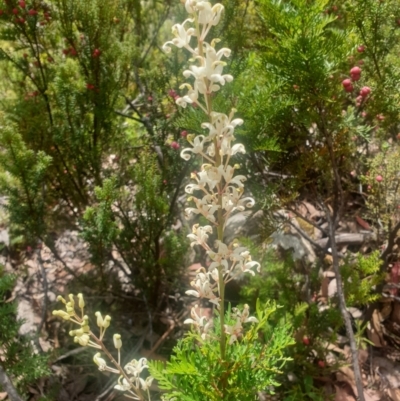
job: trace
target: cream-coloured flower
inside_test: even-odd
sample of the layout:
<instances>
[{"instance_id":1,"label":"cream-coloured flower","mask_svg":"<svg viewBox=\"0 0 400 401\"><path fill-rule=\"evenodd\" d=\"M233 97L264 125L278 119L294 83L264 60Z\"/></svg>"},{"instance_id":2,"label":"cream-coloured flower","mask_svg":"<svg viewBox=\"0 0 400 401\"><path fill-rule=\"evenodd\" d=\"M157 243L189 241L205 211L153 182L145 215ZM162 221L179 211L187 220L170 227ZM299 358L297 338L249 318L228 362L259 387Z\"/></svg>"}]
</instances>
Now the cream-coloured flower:
<instances>
[{"instance_id":1,"label":"cream-coloured flower","mask_svg":"<svg viewBox=\"0 0 400 401\"><path fill-rule=\"evenodd\" d=\"M192 308L191 309L191 318L186 319L183 323L186 324L190 324L198 326L203 326L206 319L206 317L204 316L199 316L196 311L199 307L197 304Z\"/></svg>"},{"instance_id":2,"label":"cream-coloured flower","mask_svg":"<svg viewBox=\"0 0 400 401\"><path fill-rule=\"evenodd\" d=\"M190 28L186 29L185 24L189 22L192 23L194 19L187 19L181 24L175 24L172 28L172 33L174 34L175 38L165 43L162 48L167 53L171 52L170 44L171 44L179 48L185 48L192 52L194 50L189 46L191 38L195 33L195 28Z\"/></svg>"},{"instance_id":3,"label":"cream-coloured flower","mask_svg":"<svg viewBox=\"0 0 400 401\"><path fill-rule=\"evenodd\" d=\"M196 290L190 290L186 291L186 295L191 295L200 298L205 298L219 307L219 298L215 294L213 287L209 280L209 273L201 273L200 271L197 275L195 280L191 282L191 286Z\"/></svg>"},{"instance_id":4,"label":"cream-coloured flower","mask_svg":"<svg viewBox=\"0 0 400 401\"><path fill-rule=\"evenodd\" d=\"M127 391L131 389L132 387L130 383L122 376L120 376L118 380L118 383L115 387L114 385L114 389L121 391Z\"/></svg>"},{"instance_id":5,"label":"cream-coloured flower","mask_svg":"<svg viewBox=\"0 0 400 401\"><path fill-rule=\"evenodd\" d=\"M180 155L185 160L189 160L192 156L188 153L198 154L202 153L204 148L205 139L204 135L199 135L194 138L194 139L192 143L193 147L191 148L187 148L183 149Z\"/></svg>"},{"instance_id":6,"label":"cream-coloured flower","mask_svg":"<svg viewBox=\"0 0 400 401\"><path fill-rule=\"evenodd\" d=\"M195 198L197 197L192 197L192 199L196 205L196 208L190 207L185 209L186 214L189 216L193 213L202 215L210 221L214 223L216 220L214 213L221 207L217 204L217 200L212 194L207 194L201 199Z\"/></svg>"},{"instance_id":7,"label":"cream-coloured flower","mask_svg":"<svg viewBox=\"0 0 400 401\"><path fill-rule=\"evenodd\" d=\"M97 365L100 371L104 371L107 367L106 361L102 358L100 353L96 353L93 358L94 363Z\"/></svg>"},{"instance_id":8,"label":"cream-coloured flower","mask_svg":"<svg viewBox=\"0 0 400 401\"><path fill-rule=\"evenodd\" d=\"M222 164L219 168L223 177L224 177L225 183L228 185L236 185L241 188L244 187L243 182L246 181L246 177L242 175L240 175L234 176L235 168L235 167L228 165L224 168Z\"/></svg>"},{"instance_id":9,"label":"cream-coloured flower","mask_svg":"<svg viewBox=\"0 0 400 401\"><path fill-rule=\"evenodd\" d=\"M249 316L249 305L247 304L245 304L243 308L243 311L241 311L237 308L232 308L232 316L239 320L243 323L257 323L259 322L257 318Z\"/></svg>"},{"instance_id":10,"label":"cream-coloured flower","mask_svg":"<svg viewBox=\"0 0 400 401\"><path fill-rule=\"evenodd\" d=\"M229 335L230 336L229 341L230 346L232 344L240 338L243 330L242 323L238 318L236 322L235 324L231 326L227 325L223 326L225 327L225 333Z\"/></svg>"},{"instance_id":11,"label":"cream-coloured flower","mask_svg":"<svg viewBox=\"0 0 400 401\"><path fill-rule=\"evenodd\" d=\"M141 378L139 378L139 380L142 390L145 391L149 390L154 379L152 376L148 376L145 380Z\"/></svg>"},{"instance_id":12,"label":"cream-coloured flower","mask_svg":"<svg viewBox=\"0 0 400 401\"><path fill-rule=\"evenodd\" d=\"M147 358L141 358L138 360L134 359L126 365L125 364L124 370L125 368L126 373L137 378L138 378L140 374L143 370L148 368L147 362Z\"/></svg>"},{"instance_id":13,"label":"cream-coloured flower","mask_svg":"<svg viewBox=\"0 0 400 401\"><path fill-rule=\"evenodd\" d=\"M192 247L197 244L202 246L206 246L209 235L207 235L213 232L213 228L209 225L203 226L199 226L199 224L195 224L192 228L192 233L186 236L192 240L191 245Z\"/></svg>"}]
</instances>

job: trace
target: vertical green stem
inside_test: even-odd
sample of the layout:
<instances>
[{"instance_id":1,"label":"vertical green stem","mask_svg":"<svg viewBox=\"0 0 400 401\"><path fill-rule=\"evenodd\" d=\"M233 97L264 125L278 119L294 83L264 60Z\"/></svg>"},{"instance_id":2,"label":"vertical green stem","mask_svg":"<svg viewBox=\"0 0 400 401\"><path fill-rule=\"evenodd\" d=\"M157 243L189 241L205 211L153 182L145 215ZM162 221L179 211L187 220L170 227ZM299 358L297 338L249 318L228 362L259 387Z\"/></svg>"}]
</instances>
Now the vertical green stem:
<instances>
[{"instance_id":1,"label":"vertical green stem","mask_svg":"<svg viewBox=\"0 0 400 401\"><path fill-rule=\"evenodd\" d=\"M225 285L223 273L223 267L221 264L218 268L219 291L220 299L220 307L219 311L220 317L220 326L221 330L220 341L220 349L221 359L225 361L226 351L226 344L225 321L225 310L224 306L225 296ZM221 177L221 181L218 186L218 202L217 221L218 225L217 228L218 240L222 242L224 235L224 220L222 206L222 190L224 187L224 183ZM219 153L219 149L217 145L217 138L214 139L216 169L220 166L222 162L221 157Z\"/></svg>"},{"instance_id":2,"label":"vertical green stem","mask_svg":"<svg viewBox=\"0 0 400 401\"><path fill-rule=\"evenodd\" d=\"M218 281L220 301L219 316L220 314L220 328L221 332L220 339L220 355L223 362L226 356L226 344L225 321L225 310L224 306L225 296L225 284L223 274L223 266L218 266ZM217 212L217 237L219 241L223 242L224 232L224 220L222 206L222 190L225 186L222 177L218 189L218 204L219 208ZM203 42L201 39L199 23L196 14L195 23L197 33L199 53L201 57L204 57L203 48ZM215 160L215 167L217 168L223 163L219 151L218 142L218 138L214 138ZM212 123L212 119L211 115L212 111L212 99L209 91L205 96L204 94L209 122ZM207 78L205 83L207 88L211 85Z\"/></svg>"}]
</instances>

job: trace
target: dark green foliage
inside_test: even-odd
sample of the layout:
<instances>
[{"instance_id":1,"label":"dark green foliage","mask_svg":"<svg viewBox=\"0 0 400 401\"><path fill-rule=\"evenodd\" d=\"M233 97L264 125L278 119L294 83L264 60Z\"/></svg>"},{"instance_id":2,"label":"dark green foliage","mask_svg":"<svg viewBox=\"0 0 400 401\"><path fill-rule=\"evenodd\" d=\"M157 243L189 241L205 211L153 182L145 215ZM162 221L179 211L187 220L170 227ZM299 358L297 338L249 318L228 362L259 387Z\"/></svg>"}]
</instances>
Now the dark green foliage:
<instances>
[{"instance_id":1,"label":"dark green foliage","mask_svg":"<svg viewBox=\"0 0 400 401\"><path fill-rule=\"evenodd\" d=\"M7 374L20 391L24 394L28 389L28 385L35 385L40 378L48 375L50 372L47 365L48 356L35 353L30 338L21 336L17 333L22 322L16 320L16 302L7 302L15 283L16 277L10 274L5 274L2 267L0 269L0 346L3 356L1 364Z\"/></svg>"},{"instance_id":2,"label":"dark green foliage","mask_svg":"<svg viewBox=\"0 0 400 401\"><path fill-rule=\"evenodd\" d=\"M336 122L341 120L341 104L333 100L339 89L341 71L352 46L350 33L335 29L333 25L334 18L323 13L327 1L274 1L266 0L257 2L257 9L262 33L243 73L238 79L240 87L238 109L245 110L245 120L251 124L249 134L246 138L252 148L259 151L260 156L252 161L260 169L266 159L269 169L276 173L286 174L296 178L287 180L287 186L278 188L282 196L287 196L298 187L321 181L332 180L326 173L327 154L326 143L327 137L343 142L342 134L337 131ZM348 151L341 145L337 156ZM314 133L309 130L314 124Z\"/></svg>"},{"instance_id":3,"label":"dark green foliage","mask_svg":"<svg viewBox=\"0 0 400 401\"><path fill-rule=\"evenodd\" d=\"M102 272L103 284L107 282L105 266L113 250L118 250L125 261L125 270L131 269L130 277L139 287L143 284L156 304L155 296L161 296L160 285L176 280L185 248L172 235L166 234L177 215L175 204L185 172L177 151L170 148L171 140L180 141L180 135L172 123L176 109L172 97L168 97L169 82L175 78L161 65L164 57L158 50L163 33L161 27L170 12L171 5L151 0L140 2L125 0L53 0L47 3L26 1L26 9L17 5L18 15L14 15L14 3L0 1L0 37L2 41L0 66L7 79L2 81L1 125L5 127L1 134L0 191L9 197L8 208L14 237L23 233L26 243L35 244L39 239L54 249L54 238L65 229L81 230L81 221L85 215L84 237L89 241L94 262ZM173 261L165 254L163 242L170 253L177 257ZM37 14L28 14L32 8Z\"/></svg>"},{"instance_id":4,"label":"dark green foliage","mask_svg":"<svg viewBox=\"0 0 400 401\"><path fill-rule=\"evenodd\" d=\"M156 302L162 284L175 282L180 275L183 267L180 263L187 249L187 245L178 234L171 230L165 231L165 227L172 223L171 205L165 187L159 175L155 156L143 153L141 157L126 169L126 173L135 185L130 187L123 184L127 181L119 179L116 175L104 181L103 187L96 187L95 192L97 200L96 204L87 208L84 215L83 238L89 243L93 261L99 266L104 266L110 258L113 247L119 251L123 260L118 262L118 266L130 277L132 284L143 292L148 299Z\"/></svg>"},{"instance_id":5,"label":"dark green foliage","mask_svg":"<svg viewBox=\"0 0 400 401\"><path fill-rule=\"evenodd\" d=\"M14 124L8 121L3 120L0 132L0 145L2 148L0 155L0 163L4 170L0 172L0 185L4 195L8 196L8 203L6 207L10 214L11 226L14 235L26 234L27 239L34 239L40 237L44 234L46 225L45 219L46 211L47 190L44 183L53 159L42 151L35 152L27 147L20 135L16 130Z\"/></svg>"}]
</instances>

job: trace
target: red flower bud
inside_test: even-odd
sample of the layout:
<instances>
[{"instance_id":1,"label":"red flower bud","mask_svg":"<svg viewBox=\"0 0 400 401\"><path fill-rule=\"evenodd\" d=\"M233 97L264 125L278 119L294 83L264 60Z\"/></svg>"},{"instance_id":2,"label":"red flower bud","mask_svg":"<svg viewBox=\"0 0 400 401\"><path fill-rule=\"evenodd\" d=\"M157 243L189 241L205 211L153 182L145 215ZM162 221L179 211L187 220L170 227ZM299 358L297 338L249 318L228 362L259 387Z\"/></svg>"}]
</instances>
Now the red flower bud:
<instances>
[{"instance_id":1,"label":"red flower bud","mask_svg":"<svg viewBox=\"0 0 400 401\"><path fill-rule=\"evenodd\" d=\"M180 147L179 143L178 143L175 141L173 141L170 146L175 150L178 150Z\"/></svg>"},{"instance_id":2,"label":"red flower bud","mask_svg":"<svg viewBox=\"0 0 400 401\"><path fill-rule=\"evenodd\" d=\"M342 82L343 87L351 86L352 84L351 80L349 79L344 79Z\"/></svg>"},{"instance_id":3,"label":"red flower bud","mask_svg":"<svg viewBox=\"0 0 400 401\"><path fill-rule=\"evenodd\" d=\"M353 85L349 85L344 88L346 92L353 92L354 88Z\"/></svg>"},{"instance_id":4,"label":"red flower bud","mask_svg":"<svg viewBox=\"0 0 400 401\"><path fill-rule=\"evenodd\" d=\"M356 75L360 75L361 73L361 68L360 68L356 66L354 67L350 70L350 74Z\"/></svg>"},{"instance_id":5,"label":"red flower bud","mask_svg":"<svg viewBox=\"0 0 400 401\"><path fill-rule=\"evenodd\" d=\"M99 49L95 49L92 54L93 58L96 58L100 56L101 55L101 51Z\"/></svg>"},{"instance_id":6,"label":"red flower bud","mask_svg":"<svg viewBox=\"0 0 400 401\"><path fill-rule=\"evenodd\" d=\"M369 87L366 86L364 87L360 90L360 96L365 97L366 97L370 94L371 90Z\"/></svg>"}]
</instances>

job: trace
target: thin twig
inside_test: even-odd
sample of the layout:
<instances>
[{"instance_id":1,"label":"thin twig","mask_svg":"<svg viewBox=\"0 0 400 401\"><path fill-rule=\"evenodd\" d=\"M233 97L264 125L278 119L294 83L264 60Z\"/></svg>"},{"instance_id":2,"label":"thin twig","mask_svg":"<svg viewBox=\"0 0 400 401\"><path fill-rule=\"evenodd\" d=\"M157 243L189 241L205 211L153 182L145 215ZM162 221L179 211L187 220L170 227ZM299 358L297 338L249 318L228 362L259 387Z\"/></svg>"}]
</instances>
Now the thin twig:
<instances>
[{"instance_id":1,"label":"thin twig","mask_svg":"<svg viewBox=\"0 0 400 401\"><path fill-rule=\"evenodd\" d=\"M116 380L113 378L114 379L110 380L111 383L106 385L106 387L104 391L96 397L95 401L100 401L108 395L114 388L116 384Z\"/></svg>"},{"instance_id":2,"label":"thin twig","mask_svg":"<svg viewBox=\"0 0 400 401\"><path fill-rule=\"evenodd\" d=\"M0 384L2 387L7 393L10 400L11 401L23 401L23 400L18 393L16 389L10 379L1 365L0 366Z\"/></svg>"},{"instance_id":3,"label":"thin twig","mask_svg":"<svg viewBox=\"0 0 400 401\"><path fill-rule=\"evenodd\" d=\"M389 234L388 243L380 258L383 260L383 265L382 263L381 271L386 271L388 264L388 257L392 252L397 236L397 234L400 229L400 221L399 221Z\"/></svg>"},{"instance_id":4,"label":"thin twig","mask_svg":"<svg viewBox=\"0 0 400 401\"><path fill-rule=\"evenodd\" d=\"M322 251L325 251L325 248L320 245L316 242L305 232L300 228L298 227L288 219L286 222L290 224L300 235L308 241L316 248Z\"/></svg>"},{"instance_id":5,"label":"thin twig","mask_svg":"<svg viewBox=\"0 0 400 401\"><path fill-rule=\"evenodd\" d=\"M311 220L307 218L300 213L295 209L289 207L288 210L293 213L297 216L303 220L307 223L313 226L323 233L324 235L328 237L329 235L330 234L318 225L318 224Z\"/></svg>"},{"instance_id":6,"label":"thin twig","mask_svg":"<svg viewBox=\"0 0 400 401\"><path fill-rule=\"evenodd\" d=\"M350 346L352 357L352 361L356 386L358 394L358 401L365 401L364 392L359 361L358 355L358 351L356 342L349 313L346 306L346 302L343 287L342 278L339 265L339 257L336 246L334 224L330 214L329 210L325 205L325 211L328 223L330 242L332 257L332 262L335 273L337 285L337 291L339 302L339 306L345 325L347 335L349 339Z\"/></svg>"},{"instance_id":7,"label":"thin twig","mask_svg":"<svg viewBox=\"0 0 400 401\"><path fill-rule=\"evenodd\" d=\"M76 348L58 357L52 364L54 365L59 362L70 357L71 356L82 353L82 352L87 351L87 348L81 347L80 348Z\"/></svg>"},{"instance_id":8,"label":"thin twig","mask_svg":"<svg viewBox=\"0 0 400 401\"><path fill-rule=\"evenodd\" d=\"M46 272L44 268L42 256L41 258L41 249L38 249L37 252L38 264L41 272L43 283L43 294L44 292L42 310L41 321L38 327L37 331L39 337L45 322L46 321L48 304L48 284Z\"/></svg>"}]
</instances>

